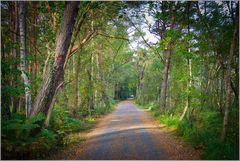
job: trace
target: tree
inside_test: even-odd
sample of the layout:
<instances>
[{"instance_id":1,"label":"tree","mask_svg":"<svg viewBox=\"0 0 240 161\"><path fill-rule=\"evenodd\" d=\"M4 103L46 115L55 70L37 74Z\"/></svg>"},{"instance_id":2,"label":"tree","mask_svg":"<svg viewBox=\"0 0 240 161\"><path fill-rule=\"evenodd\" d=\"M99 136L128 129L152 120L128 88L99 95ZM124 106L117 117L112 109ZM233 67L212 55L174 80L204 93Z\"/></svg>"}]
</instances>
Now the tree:
<instances>
[{"instance_id":1,"label":"tree","mask_svg":"<svg viewBox=\"0 0 240 161\"><path fill-rule=\"evenodd\" d=\"M223 142L226 138L227 131L229 119L229 114L230 108L232 104L231 98L232 96L231 77L231 73L233 61L233 59L236 49L238 33L239 26L238 28L239 21L238 23L239 18L240 17L236 16L233 23L234 27L233 33L230 50L229 53L229 57L227 65L226 73L225 77L226 89L226 105L224 115L223 129L221 138Z\"/></svg>"},{"instance_id":2,"label":"tree","mask_svg":"<svg viewBox=\"0 0 240 161\"><path fill-rule=\"evenodd\" d=\"M30 83L27 75L26 62L26 3L24 2L19 2L19 29L21 44L20 52L21 54L21 67L22 77L24 82L25 90L26 112L26 116L29 116L31 109L31 102L32 104L30 89Z\"/></svg>"},{"instance_id":3,"label":"tree","mask_svg":"<svg viewBox=\"0 0 240 161\"><path fill-rule=\"evenodd\" d=\"M17 60L19 59L19 50L17 50L18 39L19 23L19 19L18 6L18 2L14 2L13 21L12 20L13 24L12 25L14 33L12 34L13 36L13 41L15 45L13 49L13 55L16 61ZM13 96L13 111L14 113L17 112L19 105L19 96L15 96L14 98ZM13 82L17 88L18 85L19 87L19 83L17 82L19 78L18 74L16 74L15 73ZM15 62L14 64L14 68L16 71L18 67L18 63Z\"/></svg>"},{"instance_id":4,"label":"tree","mask_svg":"<svg viewBox=\"0 0 240 161\"><path fill-rule=\"evenodd\" d=\"M45 77L41 87L40 91L37 96L34 105L32 112L31 110L31 115L35 115L41 112L45 114L47 114L49 110L53 103L54 102L52 102L56 94L59 87L64 82L60 82L64 76L64 71L63 69L66 58L67 53L71 40L73 30L79 8L79 2L66 2L66 7L65 7L63 16L62 21L58 35L56 40L57 44L56 43L55 57L53 62L51 62L52 64Z\"/></svg>"}]
</instances>

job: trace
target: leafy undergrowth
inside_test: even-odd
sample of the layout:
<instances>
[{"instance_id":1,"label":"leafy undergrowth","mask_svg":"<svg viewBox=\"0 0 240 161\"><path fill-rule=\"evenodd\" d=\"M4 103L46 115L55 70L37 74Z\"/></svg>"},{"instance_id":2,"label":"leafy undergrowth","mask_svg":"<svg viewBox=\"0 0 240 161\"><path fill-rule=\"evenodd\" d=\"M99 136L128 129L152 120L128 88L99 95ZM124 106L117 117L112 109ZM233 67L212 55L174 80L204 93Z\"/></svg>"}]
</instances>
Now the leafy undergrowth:
<instances>
[{"instance_id":1,"label":"leafy undergrowth","mask_svg":"<svg viewBox=\"0 0 240 161\"><path fill-rule=\"evenodd\" d=\"M38 122L44 120L45 116L44 115L40 113L39 115L26 119L24 115L20 114L13 114L11 118L7 120L3 120L2 123L1 139L2 141L1 146L2 144L2 159L22 159L31 158L38 157L36 158L43 157L47 154L45 153L53 147L57 142L57 134L52 130L45 128L41 128L41 132L36 135L33 135L33 129L35 129L39 127Z\"/></svg>"},{"instance_id":2,"label":"leafy undergrowth","mask_svg":"<svg viewBox=\"0 0 240 161\"><path fill-rule=\"evenodd\" d=\"M85 140L85 136L81 134L95 126L96 118L113 110L117 102L114 100L109 108L103 107L99 107L94 110L91 116L76 118L71 117L67 109L56 106L53 109L50 124L48 127L40 127L38 122L42 122L45 120L45 116L41 113L35 117L26 118L24 114L14 114L7 120L2 120L2 129L1 133L2 147L2 159L43 159L50 155L58 150L62 149L71 144L75 144ZM41 131L36 135L34 134L37 127Z\"/></svg>"},{"instance_id":3,"label":"leafy undergrowth","mask_svg":"<svg viewBox=\"0 0 240 161\"><path fill-rule=\"evenodd\" d=\"M223 119L223 115L219 112L214 111L206 110L199 111L198 115L194 117L185 118L181 121L179 120L180 116L176 114L172 114L168 111L160 112L159 105L151 103L146 105L140 106L142 108L146 110L151 112L155 119L159 121L159 123L164 124L168 127L176 129L176 134L183 138L187 142L191 143L195 149L201 149L202 153L201 158L210 160L231 159L235 160L239 159L239 132L238 127L234 126L234 121L238 120L237 110L230 113L231 120L230 118L227 138L225 142L220 141L221 136Z\"/></svg>"}]
</instances>

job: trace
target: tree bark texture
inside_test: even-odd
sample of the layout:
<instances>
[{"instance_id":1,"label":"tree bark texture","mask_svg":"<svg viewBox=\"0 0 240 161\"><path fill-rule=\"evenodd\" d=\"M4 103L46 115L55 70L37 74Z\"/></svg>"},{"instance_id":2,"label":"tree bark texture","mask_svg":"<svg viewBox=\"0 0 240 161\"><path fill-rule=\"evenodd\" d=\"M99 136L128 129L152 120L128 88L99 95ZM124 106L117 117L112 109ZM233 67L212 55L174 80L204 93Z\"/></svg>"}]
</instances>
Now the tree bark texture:
<instances>
[{"instance_id":1,"label":"tree bark texture","mask_svg":"<svg viewBox=\"0 0 240 161\"><path fill-rule=\"evenodd\" d=\"M32 20L33 25L32 26L32 42L34 54L34 79L36 79L38 68L37 53L37 34L36 30L37 18L37 2L33 1L30 3L32 3L32 7L33 11Z\"/></svg>"},{"instance_id":2,"label":"tree bark texture","mask_svg":"<svg viewBox=\"0 0 240 161\"><path fill-rule=\"evenodd\" d=\"M41 112L45 114L47 114L50 108L53 103L53 99L56 94L57 88L61 82L64 74L64 70L63 68L67 53L71 40L73 30L77 15L79 8L79 4L80 2L75 1L69 2L66 2L66 4L60 28L57 38L56 42L55 57L53 61L54 62L49 62L52 64L47 72L46 76L43 81L40 91L37 96L35 101L33 110L31 111L31 115L35 115Z\"/></svg>"},{"instance_id":3,"label":"tree bark texture","mask_svg":"<svg viewBox=\"0 0 240 161\"><path fill-rule=\"evenodd\" d=\"M31 97L30 88L30 83L26 73L27 73L26 64L26 2L22 1L20 2L19 3L19 26L20 38L21 46L20 48L21 60L20 64L21 70L22 75L21 75L23 79L25 88L25 98L26 102L25 106L26 110L26 115L27 117L30 113L31 109Z\"/></svg>"}]
</instances>

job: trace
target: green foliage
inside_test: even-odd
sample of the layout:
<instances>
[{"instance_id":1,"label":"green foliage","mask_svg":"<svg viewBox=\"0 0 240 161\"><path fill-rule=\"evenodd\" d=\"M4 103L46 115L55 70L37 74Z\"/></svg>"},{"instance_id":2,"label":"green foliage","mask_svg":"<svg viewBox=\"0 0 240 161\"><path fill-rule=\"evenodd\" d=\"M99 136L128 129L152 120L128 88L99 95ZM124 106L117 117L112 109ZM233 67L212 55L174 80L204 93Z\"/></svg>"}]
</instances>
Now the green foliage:
<instances>
[{"instance_id":1,"label":"green foliage","mask_svg":"<svg viewBox=\"0 0 240 161\"><path fill-rule=\"evenodd\" d=\"M161 123L165 124L170 127L174 127L174 128L178 127L179 123L179 117L172 115L168 116L170 115L160 115L158 118L158 119L160 122Z\"/></svg>"},{"instance_id":2,"label":"green foliage","mask_svg":"<svg viewBox=\"0 0 240 161\"><path fill-rule=\"evenodd\" d=\"M82 134L78 133L72 133L63 138L63 142L64 146L66 146L70 144L77 143L82 142L80 141L84 141L87 139L84 137L80 135Z\"/></svg>"},{"instance_id":3,"label":"green foliage","mask_svg":"<svg viewBox=\"0 0 240 161\"><path fill-rule=\"evenodd\" d=\"M87 125L82 121L78 119L74 118L70 116L69 111L57 105L54 106L52 113L52 117L50 126L57 132L60 138L62 138L66 136L67 134L71 133L78 132L85 129Z\"/></svg>"},{"instance_id":4,"label":"green foliage","mask_svg":"<svg viewBox=\"0 0 240 161\"><path fill-rule=\"evenodd\" d=\"M206 111L201 114L201 115L198 121L194 123L189 120L184 120L180 123L178 128L177 130L179 134L189 141L196 147L202 147L203 149L203 156L202 154L203 159L224 159L237 159L239 154L237 146L238 143L231 143L228 141L224 143L220 140L223 119L220 113L216 112ZM228 140L229 139L234 136L229 136Z\"/></svg>"},{"instance_id":5,"label":"green foliage","mask_svg":"<svg viewBox=\"0 0 240 161\"><path fill-rule=\"evenodd\" d=\"M8 120L3 120L2 123L2 147L4 152L3 154L4 158L8 158L23 159L28 158L43 157L46 153L46 149L48 150L52 148L56 143L56 134L52 131L48 129L42 128L40 132L36 136L33 134L33 130L39 127L39 122L44 120L45 118L44 114L41 113L37 115L29 118L25 118L25 116L20 114L13 114L11 118Z\"/></svg>"},{"instance_id":6,"label":"green foliage","mask_svg":"<svg viewBox=\"0 0 240 161\"><path fill-rule=\"evenodd\" d=\"M136 98L136 102L144 106L145 110L151 111L158 121L176 129L178 134L193 144L196 148L200 147L204 150L203 159L238 159L239 123L239 110L236 102L237 98L230 109L229 122L226 141L224 143L220 141L226 95L225 73L229 62L229 55L234 27L234 19L238 18L236 2L224 2L218 3L214 2L198 3L200 10L200 14L194 2L144 2L136 3L114 2L109 3L101 2L81 2L80 9L76 21L76 29L73 33L73 37L76 37L76 41L71 43L74 48L91 32L90 28L97 31L89 41L84 42L80 50L70 57L64 72L64 83L63 92L59 95L53 109L49 128L40 126L39 122L45 121L45 116L41 114L28 118L23 115L13 113L13 105L15 100L23 99L24 93L24 85L21 79L21 72L18 68L20 61L19 55L20 41L14 42L13 38L14 33L8 31L14 31L14 11L15 3L6 1L1 3L2 15L2 42L1 46L2 56L1 62L2 82L1 90L2 94L2 138L3 155L7 158L22 159L39 158L46 154L46 150L50 151L55 145L65 146L85 139L78 132L93 127L97 117L112 111L115 104L112 99L125 99L132 95ZM28 8L29 15L26 31L31 32L35 27L36 33L26 33L36 41L34 45L31 39L27 39L27 75L30 79L31 84L30 88L33 101L43 79L43 71L48 55L50 59L47 65L49 69L53 68L56 40L56 36L58 32L64 10L65 2L37 2L37 17L36 22L32 22L33 9L31 3ZM166 56L163 52L171 44L173 48L168 78L167 105L165 109L159 110L159 102L161 98L161 87ZM236 47L231 66L231 82L232 89L238 89L238 47ZM163 37L156 42L151 42L147 39L151 49L142 40L142 36L149 36ZM186 104L187 99L189 99L189 108L183 120L178 121ZM138 47L137 51L132 51L130 42L124 39L134 40ZM30 71L30 66L34 67L35 55L37 59L38 67L37 73ZM140 31L135 30L132 24L124 21L127 14ZM107 95L111 107L106 107L106 102L103 98L103 94ZM40 129L39 135L33 135L34 129ZM172 19L174 22L174 29L170 29ZM17 57L14 56L13 49L17 49ZM80 61L77 63L77 53ZM12 115L9 119L9 110ZM144 32L149 27L149 32ZM55 27L57 32L52 32ZM77 97L78 102L74 104ZM230 7L230 11L225 9Z\"/></svg>"},{"instance_id":7,"label":"green foliage","mask_svg":"<svg viewBox=\"0 0 240 161\"><path fill-rule=\"evenodd\" d=\"M94 114L97 115L101 115L112 111L113 109L114 108L110 108L105 106L103 107L96 107L94 110Z\"/></svg>"},{"instance_id":8,"label":"green foliage","mask_svg":"<svg viewBox=\"0 0 240 161\"><path fill-rule=\"evenodd\" d=\"M190 143L197 149L202 149L202 159L206 159L210 160L215 159L238 159L239 152L238 149L239 144L238 133L238 127L234 126L234 122L230 122L229 128L228 130L230 131L226 142L222 142L220 136L221 136L222 128L223 116L221 113L204 109L206 110L197 112L201 114L193 117L196 119L190 118L185 117L182 121L179 120L180 116L169 113L165 111L164 112L159 110L159 105L155 103L151 103L140 107L146 110L151 112L154 117L162 124L164 124L172 128L176 129L176 133ZM236 111L229 114L232 118L236 117ZM232 108L236 109L235 107Z\"/></svg>"},{"instance_id":9,"label":"green foliage","mask_svg":"<svg viewBox=\"0 0 240 161\"><path fill-rule=\"evenodd\" d=\"M93 115L99 116L113 111L115 107L115 105L116 105L118 101L114 100L113 99L110 103L110 107L105 106L99 107L95 107L93 113Z\"/></svg>"}]
</instances>

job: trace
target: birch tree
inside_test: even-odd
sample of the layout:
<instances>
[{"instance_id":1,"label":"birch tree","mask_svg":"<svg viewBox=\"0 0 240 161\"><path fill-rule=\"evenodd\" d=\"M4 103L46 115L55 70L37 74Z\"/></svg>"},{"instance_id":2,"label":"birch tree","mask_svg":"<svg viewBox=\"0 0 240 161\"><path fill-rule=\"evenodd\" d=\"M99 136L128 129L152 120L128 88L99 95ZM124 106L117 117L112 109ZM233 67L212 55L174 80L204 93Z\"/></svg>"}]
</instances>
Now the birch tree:
<instances>
[{"instance_id":1,"label":"birch tree","mask_svg":"<svg viewBox=\"0 0 240 161\"><path fill-rule=\"evenodd\" d=\"M26 2L22 1L23 2L19 2L19 27L20 37L21 45L20 49L21 61L20 65L21 69L21 75L23 79L24 83L25 91L25 100L26 104L25 105L26 111L26 115L29 116L31 109L31 98L30 87L30 83L27 75L26 62Z\"/></svg>"}]
</instances>

